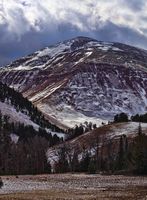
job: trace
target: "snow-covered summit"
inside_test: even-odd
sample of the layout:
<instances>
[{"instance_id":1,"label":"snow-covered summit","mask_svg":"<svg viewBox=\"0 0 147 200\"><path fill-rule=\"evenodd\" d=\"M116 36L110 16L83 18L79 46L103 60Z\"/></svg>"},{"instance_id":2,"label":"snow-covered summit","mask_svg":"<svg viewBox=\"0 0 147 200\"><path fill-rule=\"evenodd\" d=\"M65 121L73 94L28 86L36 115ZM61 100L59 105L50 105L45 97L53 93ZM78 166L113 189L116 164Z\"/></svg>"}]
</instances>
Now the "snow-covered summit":
<instances>
[{"instance_id":1,"label":"snow-covered summit","mask_svg":"<svg viewBox=\"0 0 147 200\"><path fill-rule=\"evenodd\" d=\"M91 48L91 52L95 47L98 50L106 51L110 50L119 51L124 51L120 49L116 47L115 48L115 44L110 42L105 42L101 41L101 42L90 38L82 37L78 37L70 40L64 41L66 42L59 43L53 46L46 47L46 48L40 51L36 52L36 55L37 57L48 56L51 58L56 57L54 56L64 55L64 54L73 52L77 50L89 50L87 49Z\"/></svg>"}]
</instances>

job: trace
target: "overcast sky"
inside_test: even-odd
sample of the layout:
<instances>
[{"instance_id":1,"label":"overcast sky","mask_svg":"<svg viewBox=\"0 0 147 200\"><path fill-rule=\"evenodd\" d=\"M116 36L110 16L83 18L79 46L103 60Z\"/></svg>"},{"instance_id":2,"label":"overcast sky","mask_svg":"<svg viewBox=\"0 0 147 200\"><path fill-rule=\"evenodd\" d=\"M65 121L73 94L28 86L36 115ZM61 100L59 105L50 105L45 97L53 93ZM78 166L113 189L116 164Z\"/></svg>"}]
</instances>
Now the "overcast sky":
<instances>
[{"instance_id":1,"label":"overcast sky","mask_svg":"<svg viewBox=\"0 0 147 200\"><path fill-rule=\"evenodd\" d=\"M54 43L78 36L86 36L106 41L114 41L131 44L137 46L147 49L147 0L0 0L0 65L3 65L15 59L33 52L34 51Z\"/></svg>"}]
</instances>

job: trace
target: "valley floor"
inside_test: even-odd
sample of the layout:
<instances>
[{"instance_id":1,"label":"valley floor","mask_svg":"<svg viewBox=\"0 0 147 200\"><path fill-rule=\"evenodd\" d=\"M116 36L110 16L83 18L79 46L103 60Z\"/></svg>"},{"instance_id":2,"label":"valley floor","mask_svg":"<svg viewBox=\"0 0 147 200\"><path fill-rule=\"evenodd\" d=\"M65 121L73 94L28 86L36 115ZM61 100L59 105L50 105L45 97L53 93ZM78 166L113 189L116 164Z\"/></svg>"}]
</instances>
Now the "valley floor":
<instances>
[{"instance_id":1,"label":"valley floor","mask_svg":"<svg viewBox=\"0 0 147 200\"><path fill-rule=\"evenodd\" d=\"M3 188L0 191L0 200L59 200L98 200L115 200L113 199L128 200L147 200L147 177L117 176L88 175L80 174L55 174L53 175L21 176L17 177L13 176L6 177L2 177L4 184Z\"/></svg>"}]
</instances>

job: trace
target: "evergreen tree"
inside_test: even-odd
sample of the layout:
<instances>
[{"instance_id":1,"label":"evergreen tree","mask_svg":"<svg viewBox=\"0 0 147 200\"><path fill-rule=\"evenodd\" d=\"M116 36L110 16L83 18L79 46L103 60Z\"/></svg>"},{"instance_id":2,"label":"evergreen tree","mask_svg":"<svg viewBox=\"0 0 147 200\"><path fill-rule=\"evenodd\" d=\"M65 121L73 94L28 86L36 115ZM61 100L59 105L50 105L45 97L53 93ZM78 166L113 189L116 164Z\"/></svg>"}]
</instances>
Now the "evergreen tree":
<instances>
[{"instance_id":1,"label":"evergreen tree","mask_svg":"<svg viewBox=\"0 0 147 200\"><path fill-rule=\"evenodd\" d=\"M88 168L90 163L90 156L89 152L84 152L84 153L80 162L80 171L83 172L88 172Z\"/></svg>"},{"instance_id":2,"label":"evergreen tree","mask_svg":"<svg viewBox=\"0 0 147 200\"><path fill-rule=\"evenodd\" d=\"M133 148L132 153L133 151L133 156L132 154L134 161L134 166L136 173L141 174L147 174L147 137L146 135L142 133L141 125L139 125L138 132L138 134L134 141Z\"/></svg>"},{"instance_id":3,"label":"evergreen tree","mask_svg":"<svg viewBox=\"0 0 147 200\"><path fill-rule=\"evenodd\" d=\"M117 123L124 122L128 122L129 120L128 119L128 115L125 113L121 113L114 116L114 122Z\"/></svg>"},{"instance_id":4,"label":"evergreen tree","mask_svg":"<svg viewBox=\"0 0 147 200\"><path fill-rule=\"evenodd\" d=\"M91 174L95 174L96 172L96 163L94 159L91 159L88 167L88 172Z\"/></svg>"},{"instance_id":5,"label":"evergreen tree","mask_svg":"<svg viewBox=\"0 0 147 200\"><path fill-rule=\"evenodd\" d=\"M119 148L117 162L117 169L120 170L124 169L125 163L125 158L124 160L125 157L124 152L125 154L124 149L123 136L121 136L120 139L119 144Z\"/></svg>"},{"instance_id":6,"label":"evergreen tree","mask_svg":"<svg viewBox=\"0 0 147 200\"><path fill-rule=\"evenodd\" d=\"M3 182L1 176L0 178L0 188L4 187L3 186Z\"/></svg>"},{"instance_id":7,"label":"evergreen tree","mask_svg":"<svg viewBox=\"0 0 147 200\"><path fill-rule=\"evenodd\" d=\"M69 164L67 158L67 150L65 145L61 147L58 152L58 160L55 165L55 172L58 173L64 173L69 171Z\"/></svg>"}]
</instances>

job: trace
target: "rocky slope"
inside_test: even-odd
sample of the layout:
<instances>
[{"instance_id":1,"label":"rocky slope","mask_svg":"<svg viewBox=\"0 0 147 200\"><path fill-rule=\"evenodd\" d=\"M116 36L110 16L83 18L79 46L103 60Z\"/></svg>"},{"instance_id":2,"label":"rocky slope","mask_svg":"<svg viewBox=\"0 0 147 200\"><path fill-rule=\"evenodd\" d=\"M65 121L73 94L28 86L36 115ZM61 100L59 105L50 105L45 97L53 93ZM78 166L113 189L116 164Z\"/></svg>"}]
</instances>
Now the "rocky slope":
<instances>
[{"instance_id":1,"label":"rocky slope","mask_svg":"<svg viewBox=\"0 0 147 200\"><path fill-rule=\"evenodd\" d=\"M98 124L103 120L110 120L116 113L125 112L129 114L142 113L147 111L147 51L141 49L118 43L101 42L88 38L82 37L78 37L41 50L33 54L22 58L1 69L0 72L0 80L20 92L37 106L48 117L51 122L66 126L72 126L77 123L86 121L92 121Z\"/></svg>"}]
</instances>

